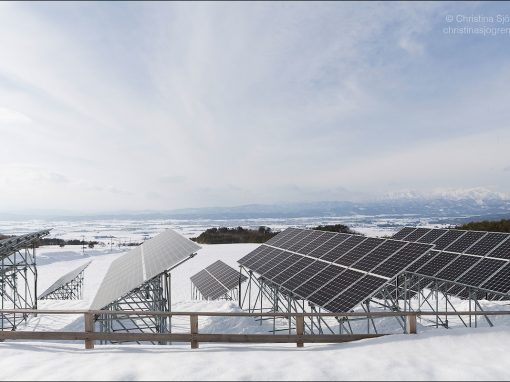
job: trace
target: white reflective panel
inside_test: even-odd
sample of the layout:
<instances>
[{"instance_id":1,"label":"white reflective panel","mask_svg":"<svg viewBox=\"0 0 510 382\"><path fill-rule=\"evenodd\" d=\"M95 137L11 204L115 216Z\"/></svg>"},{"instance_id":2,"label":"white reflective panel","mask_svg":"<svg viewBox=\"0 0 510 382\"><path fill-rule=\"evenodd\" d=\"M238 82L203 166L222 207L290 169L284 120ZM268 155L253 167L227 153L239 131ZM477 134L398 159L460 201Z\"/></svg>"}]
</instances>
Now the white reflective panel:
<instances>
[{"instance_id":1,"label":"white reflective panel","mask_svg":"<svg viewBox=\"0 0 510 382\"><path fill-rule=\"evenodd\" d=\"M84 270L89 266L92 261L86 263L71 271L60 278L38 297L38 299L42 299L56 290L72 281Z\"/></svg>"},{"instance_id":2,"label":"white reflective panel","mask_svg":"<svg viewBox=\"0 0 510 382\"><path fill-rule=\"evenodd\" d=\"M116 300L121 298L140 286L145 282L164 272L198 251L201 247L190 240L171 230L167 230L151 239L146 241L140 246L130 251L112 262L105 276L91 305L91 309L96 310L104 308Z\"/></svg>"}]
</instances>

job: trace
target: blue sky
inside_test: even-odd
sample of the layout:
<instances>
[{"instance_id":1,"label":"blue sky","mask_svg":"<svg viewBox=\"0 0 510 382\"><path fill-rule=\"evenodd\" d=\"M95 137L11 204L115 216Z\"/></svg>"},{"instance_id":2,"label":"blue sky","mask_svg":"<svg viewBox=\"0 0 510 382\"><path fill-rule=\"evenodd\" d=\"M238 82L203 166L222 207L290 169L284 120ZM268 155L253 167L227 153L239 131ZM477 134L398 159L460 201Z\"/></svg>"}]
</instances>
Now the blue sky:
<instances>
[{"instance_id":1,"label":"blue sky","mask_svg":"<svg viewBox=\"0 0 510 382\"><path fill-rule=\"evenodd\" d=\"M510 24L458 22L456 16L485 16L510 15L510 3L445 2L368 3L135 3L82 2L78 3L1 3L0 13L0 210L43 208L83 210L152 209L327 200L364 200L407 191L429 194L477 189L506 194L510 191L510 114L508 89L510 84L510 35L445 35L445 28L486 26L510 28Z\"/></svg>"}]
</instances>

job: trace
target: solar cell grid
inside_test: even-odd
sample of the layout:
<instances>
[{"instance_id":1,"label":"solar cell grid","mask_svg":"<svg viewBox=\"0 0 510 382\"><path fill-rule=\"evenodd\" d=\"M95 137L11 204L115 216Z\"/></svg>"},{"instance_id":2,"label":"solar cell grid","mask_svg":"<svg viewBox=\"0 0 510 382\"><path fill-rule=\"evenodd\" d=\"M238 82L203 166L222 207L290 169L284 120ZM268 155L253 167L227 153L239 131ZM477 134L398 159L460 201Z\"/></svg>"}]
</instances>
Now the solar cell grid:
<instances>
[{"instance_id":1,"label":"solar cell grid","mask_svg":"<svg viewBox=\"0 0 510 382\"><path fill-rule=\"evenodd\" d=\"M307 255L314 250L321 244L322 244L324 240L324 236L325 232L319 231L313 231L312 235L313 236L309 237L309 241L306 245L301 248L300 248L298 252Z\"/></svg>"},{"instance_id":2,"label":"solar cell grid","mask_svg":"<svg viewBox=\"0 0 510 382\"><path fill-rule=\"evenodd\" d=\"M415 228L409 227L405 227L392 236L392 239L399 240L401 240L415 230Z\"/></svg>"},{"instance_id":3,"label":"solar cell grid","mask_svg":"<svg viewBox=\"0 0 510 382\"><path fill-rule=\"evenodd\" d=\"M309 244L317 237L313 233L317 231L305 231L301 239L299 240L292 241L294 242L290 244L287 249L294 252L299 252L300 249Z\"/></svg>"},{"instance_id":4,"label":"solar cell grid","mask_svg":"<svg viewBox=\"0 0 510 382\"><path fill-rule=\"evenodd\" d=\"M238 263L242 265L246 265L248 264L254 259L262 252L267 248L270 248L263 245L261 245L254 250L238 260Z\"/></svg>"},{"instance_id":5,"label":"solar cell grid","mask_svg":"<svg viewBox=\"0 0 510 382\"><path fill-rule=\"evenodd\" d=\"M271 245L277 241L281 239L287 235L292 231L290 230L292 229L288 228L283 231L272 237L272 238L265 242L266 245Z\"/></svg>"},{"instance_id":6,"label":"solar cell grid","mask_svg":"<svg viewBox=\"0 0 510 382\"><path fill-rule=\"evenodd\" d=\"M270 256L270 259L256 269L258 273L262 274L260 275L265 275L266 272L285 259L287 256L284 251L280 250L276 249L278 250L273 251Z\"/></svg>"},{"instance_id":7,"label":"solar cell grid","mask_svg":"<svg viewBox=\"0 0 510 382\"><path fill-rule=\"evenodd\" d=\"M430 229L428 228L416 228L415 230L408 235L403 238L402 240L408 241L412 241L413 242L418 240L423 236L429 232L430 232Z\"/></svg>"},{"instance_id":8,"label":"solar cell grid","mask_svg":"<svg viewBox=\"0 0 510 382\"><path fill-rule=\"evenodd\" d=\"M382 239L371 238L367 238L359 244L344 255L335 261L337 263L346 266L350 266L359 259L374 249L385 241Z\"/></svg>"},{"instance_id":9,"label":"solar cell grid","mask_svg":"<svg viewBox=\"0 0 510 382\"><path fill-rule=\"evenodd\" d=\"M294 290L296 288L303 282L310 278L311 276L309 272L304 273L306 269L312 265L316 260L311 259L307 257L303 257L303 262L300 262L301 268L299 271L288 275L287 280L281 285L286 289L290 291ZM325 263L319 262L322 264L326 265ZM306 278L305 275L309 275Z\"/></svg>"},{"instance_id":10,"label":"solar cell grid","mask_svg":"<svg viewBox=\"0 0 510 382\"><path fill-rule=\"evenodd\" d=\"M506 239L508 235L501 233L488 232L488 234L475 244L469 248L466 252L467 253L480 256L483 256L487 254L494 248L504 240Z\"/></svg>"},{"instance_id":11,"label":"solar cell grid","mask_svg":"<svg viewBox=\"0 0 510 382\"><path fill-rule=\"evenodd\" d=\"M415 271L424 265L440 252L438 252L430 251L421 257L415 262L411 264L407 270L410 272L414 272Z\"/></svg>"},{"instance_id":12,"label":"solar cell grid","mask_svg":"<svg viewBox=\"0 0 510 382\"><path fill-rule=\"evenodd\" d=\"M417 242L424 243L432 243L447 232L447 230L445 229L432 229L427 233L423 236L417 240Z\"/></svg>"},{"instance_id":13,"label":"solar cell grid","mask_svg":"<svg viewBox=\"0 0 510 382\"><path fill-rule=\"evenodd\" d=\"M353 264L352 266L357 269L368 272L379 265L379 264L393 255L397 251L406 245L406 242L391 240L389 240L384 242L369 254Z\"/></svg>"},{"instance_id":14,"label":"solar cell grid","mask_svg":"<svg viewBox=\"0 0 510 382\"><path fill-rule=\"evenodd\" d=\"M472 266L479 262L481 258L477 257L464 255L461 255L457 258L436 275L436 277L440 278L445 280L452 281L456 280L459 276L465 272Z\"/></svg>"},{"instance_id":15,"label":"solar cell grid","mask_svg":"<svg viewBox=\"0 0 510 382\"><path fill-rule=\"evenodd\" d=\"M320 272L298 287L294 292L301 297L306 299L310 295L314 293L328 282L336 277L342 273L346 269L333 265L329 265Z\"/></svg>"},{"instance_id":16,"label":"solar cell grid","mask_svg":"<svg viewBox=\"0 0 510 382\"><path fill-rule=\"evenodd\" d=\"M294 291L299 285L308 280L327 266L327 263L322 262L317 260L312 260L307 258L311 262L299 272L292 277L281 285L286 289L290 291Z\"/></svg>"},{"instance_id":17,"label":"solar cell grid","mask_svg":"<svg viewBox=\"0 0 510 382\"><path fill-rule=\"evenodd\" d=\"M432 245L419 243L409 243L392 256L378 266L378 267L372 272L389 278L393 277L405 269L416 260L419 259L432 248Z\"/></svg>"},{"instance_id":18,"label":"solar cell grid","mask_svg":"<svg viewBox=\"0 0 510 382\"><path fill-rule=\"evenodd\" d=\"M310 232L305 230L296 230L298 231L296 235L291 237L284 241L278 243L276 246L283 249L290 249L290 247L294 245L309 235Z\"/></svg>"},{"instance_id":19,"label":"solar cell grid","mask_svg":"<svg viewBox=\"0 0 510 382\"><path fill-rule=\"evenodd\" d=\"M451 244L465 233L465 231L454 230L450 230L447 232L442 236L434 242L435 248L437 250L442 250Z\"/></svg>"},{"instance_id":20,"label":"solar cell grid","mask_svg":"<svg viewBox=\"0 0 510 382\"><path fill-rule=\"evenodd\" d=\"M266 263L270 261L277 255L283 251L279 249L268 248L271 249L265 255L261 256L259 256L259 259L251 264L250 269L251 269L260 273L259 270L263 268Z\"/></svg>"},{"instance_id":21,"label":"solar cell grid","mask_svg":"<svg viewBox=\"0 0 510 382\"><path fill-rule=\"evenodd\" d=\"M271 279L278 274L283 271L301 258L300 256L293 254L289 252L283 252L283 254L279 256L280 261L274 265L271 269L267 270L264 274L265 279Z\"/></svg>"},{"instance_id":22,"label":"solar cell grid","mask_svg":"<svg viewBox=\"0 0 510 382\"><path fill-rule=\"evenodd\" d=\"M510 235L508 235L506 240L496 247L493 251L488 254L488 256L498 258L506 259L510 259Z\"/></svg>"},{"instance_id":23,"label":"solar cell grid","mask_svg":"<svg viewBox=\"0 0 510 382\"><path fill-rule=\"evenodd\" d=\"M258 252L256 256L251 257L247 260L240 264L249 267L253 267L257 264L270 259L269 255L275 250L274 248L263 245L262 250Z\"/></svg>"},{"instance_id":24,"label":"solar cell grid","mask_svg":"<svg viewBox=\"0 0 510 382\"><path fill-rule=\"evenodd\" d=\"M273 241L271 245L276 246L277 246L289 240L294 237L299 233L300 233L300 230L293 228L287 228L287 229L278 235L277 234L277 239Z\"/></svg>"},{"instance_id":25,"label":"solar cell grid","mask_svg":"<svg viewBox=\"0 0 510 382\"><path fill-rule=\"evenodd\" d=\"M323 306L329 301L331 300L341 292L355 282L360 279L365 275L359 272L347 269L332 280L314 293L308 297L308 299L318 305Z\"/></svg>"},{"instance_id":26,"label":"solar cell grid","mask_svg":"<svg viewBox=\"0 0 510 382\"><path fill-rule=\"evenodd\" d=\"M501 269L489 280L483 283L481 286L483 288L502 293L508 293L510 290L510 262Z\"/></svg>"},{"instance_id":27,"label":"solar cell grid","mask_svg":"<svg viewBox=\"0 0 510 382\"><path fill-rule=\"evenodd\" d=\"M332 233L331 234L327 241L325 241L314 250L307 254L310 256L314 257L319 258L341 243L347 239L343 236L338 236Z\"/></svg>"},{"instance_id":28,"label":"solar cell grid","mask_svg":"<svg viewBox=\"0 0 510 382\"><path fill-rule=\"evenodd\" d=\"M336 261L355 246L365 240L365 238L361 236L356 235L348 236L347 237L343 236L338 237L337 244L334 248L333 246L330 251L322 255L320 259L325 261L334 262Z\"/></svg>"},{"instance_id":29,"label":"solar cell grid","mask_svg":"<svg viewBox=\"0 0 510 382\"><path fill-rule=\"evenodd\" d=\"M445 253L437 253L437 255L430 261L421 268L415 272L427 276L433 276L441 270L458 256L457 254Z\"/></svg>"},{"instance_id":30,"label":"solar cell grid","mask_svg":"<svg viewBox=\"0 0 510 382\"><path fill-rule=\"evenodd\" d=\"M304 268L312 263L315 260L297 255L292 255L299 259L289 267L283 270L278 274L272 278L273 282L280 285L291 278Z\"/></svg>"},{"instance_id":31,"label":"solar cell grid","mask_svg":"<svg viewBox=\"0 0 510 382\"><path fill-rule=\"evenodd\" d=\"M489 259L486 258L481 260L480 264L474 268L473 268L460 277L457 281L460 283L467 284L473 286L480 286L480 284L486 280L506 263L503 260Z\"/></svg>"},{"instance_id":32,"label":"solar cell grid","mask_svg":"<svg viewBox=\"0 0 510 382\"><path fill-rule=\"evenodd\" d=\"M375 291L385 284L386 280L369 275L367 275L356 282L330 302L326 304L325 308L331 312L347 312L364 301Z\"/></svg>"},{"instance_id":33,"label":"solar cell grid","mask_svg":"<svg viewBox=\"0 0 510 382\"><path fill-rule=\"evenodd\" d=\"M474 232L466 231L463 236L453 243L444 249L444 250L452 252L457 252L462 253L470 247L476 242L487 234L484 232Z\"/></svg>"}]
</instances>

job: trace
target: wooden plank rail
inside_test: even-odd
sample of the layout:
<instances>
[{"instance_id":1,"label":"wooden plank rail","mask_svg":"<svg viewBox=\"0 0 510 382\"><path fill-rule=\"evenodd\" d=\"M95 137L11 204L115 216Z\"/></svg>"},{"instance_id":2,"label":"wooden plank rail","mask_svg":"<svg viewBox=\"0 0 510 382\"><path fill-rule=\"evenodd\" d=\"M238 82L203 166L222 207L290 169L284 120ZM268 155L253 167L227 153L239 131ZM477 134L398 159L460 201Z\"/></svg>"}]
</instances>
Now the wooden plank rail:
<instances>
[{"instance_id":1,"label":"wooden plank rail","mask_svg":"<svg viewBox=\"0 0 510 382\"><path fill-rule=\"evenodd\" d=\"M2 309L0 314L65 315L84 315L84 332L12 331L0 331L0 341L9 340L47 340L84 341L86 349L94 349L94 341L114 341L118 342L139 341L158 342L162 343L171 342L189 342L192 349L198 349L201 342L252 343L294 343L299 347L303 347L305 343L339 343L383 336L388 334L304 334L304 317L365 317L369 318L392 317L405 317L407 325L407 334L417 334L417 317L438 315L445 316L458 315L487 316L510 315L510 311L480 311L434 312L427 311L401 312L388 311L382 312L296 313L257 313L235 312L180 312L138 311L80 310L45 310L23 309ZM198 318L201 317L263 317L294 318L296 323L296 334L290 335L276 334L219 334L199 333ZM101 314L106 314L116 318L135 316L163 316L167 317L178 316L189 316L190 322L190 333L157 333L95 332L95 317Z\"/></svg>"}]
</instances>

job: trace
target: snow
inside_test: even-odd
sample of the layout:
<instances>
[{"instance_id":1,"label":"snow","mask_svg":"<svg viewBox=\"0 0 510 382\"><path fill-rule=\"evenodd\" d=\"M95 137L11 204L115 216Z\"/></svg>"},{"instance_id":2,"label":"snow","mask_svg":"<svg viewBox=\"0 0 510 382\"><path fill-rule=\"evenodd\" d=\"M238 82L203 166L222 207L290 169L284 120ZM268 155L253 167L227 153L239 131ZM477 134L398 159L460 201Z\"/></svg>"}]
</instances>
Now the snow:
<instances>
[{"instance_id":1,"label":"snow","mask_svg":"<svg viewBox=\"0 0 510 382\"><path fill-rule=\"evenodd\" d=\"M200 349L191 350L189 344L175 344L168 346L136 345L97 345L94 350L84 350L82 342L67 342L7 341L0 344L0 380L36 379L41 380L174 380L357 380L364 379L385 380L389 379L448 380L507 380L510 374L506 365L510 351L510 323L505 318L495 318L496 327L489 329L483 320L478 321L481 327L468 329L457 327L450 330L419 326L417 335L395 335L343 344L305 344L305 348L298 348L293 344L200 344ZM80 246L67 246L63 248L49 247L38 249L39 290L42 291L62 275L88 261L93 261L85 271L84 299L80 301L39 301L39 307L43 309L84 309L88 308L109 264L122 254L121 250L106 246L85 250L85 257ZM204 245L197 255L172 272L172 298L174 311L241 311L234 302L218 301L191 301L189 277L219 259L237 268L237 260L255 248L257 244L229 244L225 245ZM267 333L272 327L272 321L258 322L251 318L200 317L199 331L205 333ZM83 330L83 318L79 315L39 315L31 318L23 330ZM387 333L400 331L395 319L385 318L378 321L378 327ZM186 319L173 318L173 332L188 332L190 327ZM488 309L506 309L505 304L483 302ZM466 302L454 299L454 304L461 309ZM359 322L359 331L366 327L366 322Z\"/></svg>"}]
</instances>

